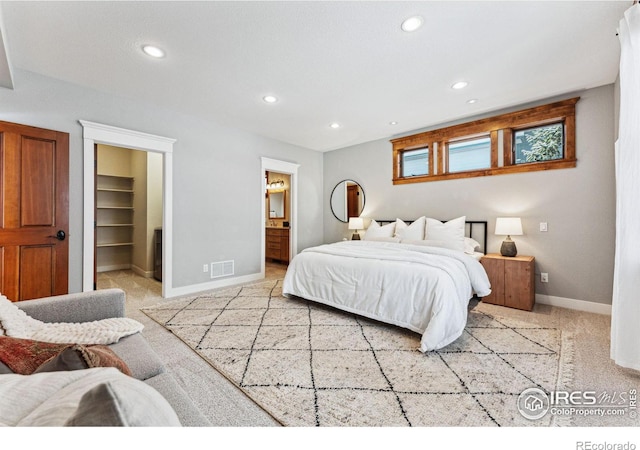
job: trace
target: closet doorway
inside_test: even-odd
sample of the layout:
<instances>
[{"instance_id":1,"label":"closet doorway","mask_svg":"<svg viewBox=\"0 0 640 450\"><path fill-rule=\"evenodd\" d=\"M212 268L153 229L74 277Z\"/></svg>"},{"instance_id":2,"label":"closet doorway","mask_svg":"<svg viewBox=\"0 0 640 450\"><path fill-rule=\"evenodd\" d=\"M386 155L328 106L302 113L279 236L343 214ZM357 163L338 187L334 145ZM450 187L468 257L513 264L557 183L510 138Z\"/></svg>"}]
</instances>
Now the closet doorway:
<instances>
[{"instance_id":1,"label":"closet doorway","mask_svg":"<svg viewBox=\"0 0 640 450\"><path fill-rule=\"evenodd\" d=\"M96 165L95 180L95 251L94 268L96 276L105 272L130 271L145 278L153 278L162 283L163 169L162 154L101 144L95 144Z\"/></svg>"},{"instance_id":2,"label":"closet doorway","mask_svg":"<svg viewBox=\"0 0 640 450\"><path fill-rule=\"evenodd\" d=\"M95 144L103 144L157 153L161 154L163 158L163 218L162 257L163 263L162 286L162 297L167 298L175 295L172 279L172 257L173 251L172 224L173 202L172 194L173 184L173 150L175 139L83 120L78 120L83 128L83 187L83 229L82 288L84 292L95 290L95 175L96 171L95 150Z\"/></svg>"}]
</instances>

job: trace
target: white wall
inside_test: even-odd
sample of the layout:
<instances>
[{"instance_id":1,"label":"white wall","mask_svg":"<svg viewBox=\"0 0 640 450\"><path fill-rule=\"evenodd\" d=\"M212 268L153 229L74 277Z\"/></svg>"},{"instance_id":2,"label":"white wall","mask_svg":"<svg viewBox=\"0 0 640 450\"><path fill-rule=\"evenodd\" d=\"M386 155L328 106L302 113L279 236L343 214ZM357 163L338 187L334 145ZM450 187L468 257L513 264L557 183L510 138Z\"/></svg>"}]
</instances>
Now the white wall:
<instances>
[{"instance_id":1,"label":"white wall","mask_svg":"<svg viewBox=\"0 0 640 450\"><path fill-rule=\"evenodd\" d=\"M190 286L211 281L201 268L205 262L235 259L235 276L260 273L260 246L263 223L261 213L264 196L260 157L264 156L300 164L299 175L299 250L323 241L322 216L322 154L296 146L286 144L175 111L135 102L17 69L14 73L15 90L0 88L0 120L62 131L70 134L70 224L69 235L70 257L69 291L74 293L82 290L83 147L81 119L177 139L174 146L173 161L174 186L173 191L173 275L174 287Z\"/></svg>"},{"instance_id":2,"label":"white wall","mask_svg":"<svg viewBox=\"0 0 640 450\"><path fill-rule=\"evenodd\" d=\"M368 218L391 219L397 218L414 219L423 215L444 220L466 215L469 220L487 220L489 224L489 252L498 252L503 237L492 235L497 216L519 216L523 219L524 236L514 237L519 253L536 256L536 273L548 272L549 283L540 283L537 275L536 288L537 294L611 304L615 232L614 163L614 85L609 85L536 103L541 105L557 99L581 96L576 108L576 149L578 162L577 168L399 185L392 185L392 146L388 138L326 153L324 158L324 222L326 243L350 236L347 225L336 220L328 206L332 189L341 180L349 178L361 184L366 194L366 204L362 216ZM539 231L539 222L548 222L549 231L545 233ZM534 105L521 105L510 110L518 110ZM433 129L452 124L441 124Z\"/></svg>"},{"instance_id":3,"label":"white wall","mask_svg":"<svg viewBox=\"0 0 640 450\"><path fill-rule=\"evenodd\" d=\"M391 144L385 139L323 154L150 105L145 105L23 71L15 71L15 90L0 88L0 120L63 131L70 133L70 293L82 289L82 214L83 194L82 129L77 120L82 119L178 139L174 147L174 252L173 271L174 287L190 286L211 281L202 271L202 263L234 259L237 276L259 273L260 269L261 204L263 197L260 156L299 163L299 249L349 236L347 225L334 218L329 207L329 196L335 184L344 179L352 179L362 184L366 197L364 217L412 219L424 215L446 219L466 214L469 219L488 220L491 233L498 215L517 215L522 217L526 235L516 238L519 253L536 255L536 270L549 273L550 283L536 285L537 293L602 303L611 303L615 225L614 168L613 154L615 105L613 85L581 92L577 108L577 168L393 186L392 181ZM489 235L489 251L498 251L501 237ZM539 233L537 224L542 221L549 222L549 233Z\"/></svg>"}]
</instances>

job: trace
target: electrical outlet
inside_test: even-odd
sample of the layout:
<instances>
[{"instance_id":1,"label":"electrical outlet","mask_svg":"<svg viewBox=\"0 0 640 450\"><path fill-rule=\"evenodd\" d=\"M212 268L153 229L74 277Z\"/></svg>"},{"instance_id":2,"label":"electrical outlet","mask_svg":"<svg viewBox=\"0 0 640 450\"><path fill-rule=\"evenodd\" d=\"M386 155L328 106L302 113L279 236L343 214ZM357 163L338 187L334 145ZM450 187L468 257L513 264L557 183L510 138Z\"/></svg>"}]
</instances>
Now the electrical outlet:
<instances>
[{"instance_id":1,"label":"electrical outlet","mask_svg":"<svg viewBox=\"0 0 640 450\"><path fill-rule=\"evenodd\" d=\"M547 232L548 230L548 226L547 222L540 222L540 231L543 232Z\"/></svg>"},{"instance_id":2,"label":"electrical outlet","mask_svg":"<svg viewBox=\"0 0 640 450\"><path fill-rule=\"evenodd\" d=\"M541 273L541 282L546 283L548 283L549 279L548 278L548 273Z\"/></svg>"},{"instance_id":3,"label":"electrical outlet","mask_svg":"<svg viewBox=\"0 0 640 450\"><path fill-rule=\"evenodd\" d=\"M209 271L209 269L208 264L203 264L203 273L208 273Z\"/></svg>"}]
</instances>

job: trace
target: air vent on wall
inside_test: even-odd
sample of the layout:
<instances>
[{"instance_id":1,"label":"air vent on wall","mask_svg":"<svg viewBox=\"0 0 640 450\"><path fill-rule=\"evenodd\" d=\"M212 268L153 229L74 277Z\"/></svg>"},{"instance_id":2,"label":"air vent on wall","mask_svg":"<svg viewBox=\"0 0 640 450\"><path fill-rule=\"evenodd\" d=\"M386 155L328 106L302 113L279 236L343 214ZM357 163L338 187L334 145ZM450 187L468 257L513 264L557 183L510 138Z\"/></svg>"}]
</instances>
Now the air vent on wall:
<instances>
[{"instance_id":1,"label":"air vent on wall","mask_svg":"<svg viewBox=\"0 0 640 450\"><path fill-rule=\"evenodd\" d=\"M234 274L234 260L229 260L231 261L212 262L210 266L211 268L211 279L215 278L227 276Z\"/></svg>"}]
</instances>

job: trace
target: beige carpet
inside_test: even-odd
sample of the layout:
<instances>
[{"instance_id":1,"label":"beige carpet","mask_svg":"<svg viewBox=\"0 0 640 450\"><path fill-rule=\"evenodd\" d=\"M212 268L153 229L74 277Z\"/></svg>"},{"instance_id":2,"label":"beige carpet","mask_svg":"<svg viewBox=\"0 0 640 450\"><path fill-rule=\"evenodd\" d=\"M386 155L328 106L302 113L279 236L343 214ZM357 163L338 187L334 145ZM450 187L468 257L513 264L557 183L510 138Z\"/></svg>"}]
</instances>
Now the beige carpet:
<instances>
[{"instance_id":1,"label":"beige carpet","mask_svg":"<svg viewBox=\"0 0 640 450\"><path fill-rule=\"evenodd\" d=\"M286 299L281 294L281 282L277 279L185 298L141 309L144 313L176 335L284 425L295 426L545 426L570 423L555 423L552 415L532 422L522 417L516 407L517 396L528 387L537 387L547 392L571 385L573 345L570 336L558 330L471 310L464 335L454 344L426 355L418 351L420 338L418 334L299 299Z\"/></svg>"}]
</instances>

